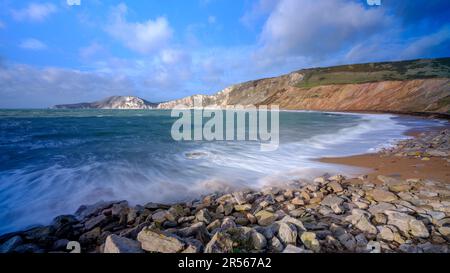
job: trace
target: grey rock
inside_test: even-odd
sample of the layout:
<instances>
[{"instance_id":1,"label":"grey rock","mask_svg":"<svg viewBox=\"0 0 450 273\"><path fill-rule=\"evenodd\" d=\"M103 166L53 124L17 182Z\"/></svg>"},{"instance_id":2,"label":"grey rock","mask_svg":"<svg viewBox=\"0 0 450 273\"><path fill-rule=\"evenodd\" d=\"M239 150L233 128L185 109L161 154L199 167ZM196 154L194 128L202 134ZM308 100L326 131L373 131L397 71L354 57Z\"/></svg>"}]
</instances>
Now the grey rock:
<instances>
[{"instance_id":1,"label":"grey rock","mask_svg":"<svg viewBox=\"0 0 450 273\"><path fill-rule=\"evenodd\" d=\"M203 209L199 211L198 211L195 216L196 216L196 220L200 222L204 222L206 224L210 224L212 220L212 216L211 215L207 209Z\"/></svg>"},{"instance_id":2,"label":"grey rock","mask_svg":"<svg viewBox=\"0 0 450 273\"><path fill-rule=\"evenodd\" d=\"M13 250L17 247L22 244L23 241L21 237L19 236L15 236L4 242L0 247L0 253L8 253L13 252Z\"/></svg>"},{"instance_id":3,"label":"grey rock","mask_svg":"<svg viewBox=\"0 0 450 273\"><path fill-rule=\"evenodd\" d=\"M252 232L252 241L253 245L256 250L261 250L265 248L266 248L267 244L267 240L264 235L261 234L261 233L254 231L256 232Z\"/></svg>"},{"instance_id":4,"label":"grey rock","mask_svg":"<svg viewBox=\"0 0 450 273\"><path fill-rule=\"evenodd\" d=\"M86 230L90 230L98 226L100 226L104 225L107 221L108 220L106 216L102 214L95 217L91 218L86 221L84 225Z\"/></svg>"},{"instance_id":5,"label":"grey rock","mask_svg":"<svg viewBox=\"0 0 450 273\"><path fill-rule=\"evenodd\" d=\"M205 248L205 253L231 253L233 250L233 242L230 235L226 233L222 232L217 232L213 237L208 243Z\"/></svg>"},{"instance_id":6,"label":"grey rock","mask_svg":"<svg viewBox=\"0 0 450 273\"><path fill-rule=\"evenodd\" d=\"M367 245L367 249L369 253L381 253L381 244L379 242L375 241L370 241Z\"/></svg>"},{"instance_id":7,"label":"grey rock","mask_svg":"<svg viewBox=\"0 0 450 273\"><path fill-rule=\"evenodd\" d=\"M117 201L106 202L104 201L100 201L96 203L95 204L86 206L87 205L80 206L76 212L75 215L78 219L82 219L90 217L97 214L106 209L111 207L114 203L117 203Z\"/></svg>"},{"instance_id":8,"label":"grey rock","mask_svg":"<svg viewBox=\"0 0 450 273\"><path fill-rule=\"evenodd\" d=\"M284 247L280 240L277 237L273 237L270 241L270 247L273 252L279 252L283 251Z\"/></svg>"},{"instance_id":9,"label":"grey rock","mask_svg":"<svg viewBox=\"0 0 450 273\"><path fill-rule=\"evenodd\" d=\"M283 253L312 253L312 251L309 251L299 247L297 247L293 245L287 245L285 249L284 248Z\"/></svg>"},{"instance_id":10,"label":"grey rock","mask_svg":"<svg viewBox=\"0 0 450 273\"><path fill-rule=\"evenodd\" d=\"M315 252L319 252L321 248L319 241L316 238L316 234L311 232L303 232L300 238L303 244L309 249Z\"/></svg>"},{"instance_id":11,"label":"grey rock","mask_svg":"<svg viewBox=\"0 0 450 273\"><path fill-rule=\"evenodd\" d=\"M281 241L285 244L287 245L290 244L294 244L295 246L297 239L297 235L298 235L296 227L294 225L287 223L283 223L283 222L279 224L278 231L278 236Z\"/></svg>"},{"instance_id":12,"label":"grey rock","mask_svg":"<svg viewBox=\"0 0 450 273\"><path fill-rule=\"evenodd\" d=\"M257 213L256 213L255 217L257 218L258 224L263 226L267 226L271 224L275 221L277 220L277 216L273 213L266 210L262 210Z\"/></svg>"},{"instance_id":13,"label":"grey rock","mask_svg":"<svg viewBox=\"0 0 450 273\"><path fill-rule=\"evenodd\" d=\"M303 224L301 220L294 218L290 216L285 216L278 222L285 223L289 223L294 225L300 233L301 232L306 231L306 229Z\"/></svg>"},{"instance_id":14,"label":"grey rock","mask_svg":"<svg viewBox=\"0 0 450 273\"><path fill-rule=\"evenodd\" d=\"M201 222L198 222L188 227L184 228L181 229L176 232L176 234L182 237L193 237L201 242L206 243L210 240L210 236L206 227L205 223Z\"/></svg>"},{"instance_id":15,"label":"grey rock","mask_svg":"<svg viewBox=\"0 0 450 273\"><path fill-rule=\"evenodd\" d=\"M384 213L388 216L388 224L395 226L405 235L411 234L413 236L421 238L428 238L430 234L423 222L409 215L395 211L388 210Z\"/></svg>"},{"instance_id":16,"label":"grey rock","mask_svg":"<svg viewBox=\"0 0 450 273\"><path fill-rule=\"evenodd\" d=\"M340 206L344 201L345 200L335 195L331 194L329 195L328 195L321 201L321 205L330 207L331 208L336 206Z\"/></svg>"},{"instance_id":17,"label":"grey rock","mask_svg":"<svg viewBox=\"0 0 450 273\"><path fill-rule=\"evenodd\" d=\"M350 251L354 251L356 247L356 240L353 235L352 235L348 233L345 233L339 236L338 237L339 242L346 247L346 249Z\"/></svg>"},{"instance_id":18,"label":"grey rock","mask_svg":"<svg viewBox=\"0 0 450 273\"><path fill-rule=\"evenodd\" d=\"M24 244L19 246L15 248L13 252L18 253L44 253L44 250L42 249L38 246L36 244L28 243L29 244Z\"/></svg>"},{"instance_id":19,"label":"grey rock","mask_svg":"<svg viewBox=\"0 0 450 273\"><path fill-rule=\"evenodd\" d=\"M223 223L222 221L221 227L224 231L225 230L232 228L236 228L236 224L232 218L228 217L226 217L225 219L224 217Z\"/></svg>"},{"instance_id":20,"label":"grey rock","mask_svg":"<svg viewBox=\"0 0 450 273\"><path fill-rule=\"evenodd\" d=\"M380 213L384 213L387 210L394 210L397 208L392 204L384 202L380 202L380 203L370 206L371 207L367 210L372 214Z\"/></svg>"},{"instance_id":21,"label":"grey rock","mask_svg":"<svg viewBox=\"0 0 450 273\"><path fill-rule=\"evenodd\" d=\"M175 236L167 233L155 230L152 230L148 228L144 228L137 236L137 240L141 243L142 249L150 252L171 253L176 253L182 251L185 245L185 243Z\"/></svg>"},{"instance_id":22,"label":"grey rock","mask_svg":"<svg viewBox=\"0 0 450 273\"><path fill-rule=\"evenodd\" d=\"M105 242L104 249L104 253L143 253L144 251L142 250L139 242L123 237L118 236L114 234L108 236Z\"/></svg>"}]
</instances>

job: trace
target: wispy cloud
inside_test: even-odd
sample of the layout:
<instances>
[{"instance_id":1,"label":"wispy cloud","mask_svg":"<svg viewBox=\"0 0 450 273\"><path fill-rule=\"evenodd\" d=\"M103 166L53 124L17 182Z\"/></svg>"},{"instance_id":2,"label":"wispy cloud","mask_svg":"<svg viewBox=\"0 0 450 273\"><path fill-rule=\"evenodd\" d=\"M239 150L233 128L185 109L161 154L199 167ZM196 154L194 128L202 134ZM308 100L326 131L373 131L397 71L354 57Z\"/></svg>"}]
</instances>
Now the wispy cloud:
<instances>
[{"instance_id":1,"label":"wispy cloud","mask_svg":"<svg viewBox=\"0 0 450 273\"><path fill-rule=\"evenodd\" d=\"M29 38L27 39L22 41L19 45L20 48L28 50L43 50L47 48L47 45L41 41L33 38Z\"/></svg>"},{"instance_id":2,"label":"wispy cloud","mask_svg":"<svg viewBox=\"0 0 450 273\"><path fill-rule=\"evenodd\" d=\"M12 10L12 15L15 20L20 21L28 21L39 22L43 21L52 14L56 12L57 8L54 4L50 3L30 3L28 6L22 9L16 10Z\"/></svg>"}]
</instances>

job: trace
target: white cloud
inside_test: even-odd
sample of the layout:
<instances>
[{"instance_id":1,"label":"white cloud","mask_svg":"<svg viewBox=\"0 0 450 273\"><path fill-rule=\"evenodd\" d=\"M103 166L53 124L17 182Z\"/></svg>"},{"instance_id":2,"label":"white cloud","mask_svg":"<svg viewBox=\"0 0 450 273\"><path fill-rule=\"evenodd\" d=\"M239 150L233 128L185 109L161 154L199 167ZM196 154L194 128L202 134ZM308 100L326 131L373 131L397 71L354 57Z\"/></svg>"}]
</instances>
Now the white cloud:
<instances>
[{"instance_id":1,"label":"white cloud","mask_svg":"<svg viewBox=\"0 0 450 273\"><path fill-rule=\"evenodd\" d=\"M66 3L67 1L67 5L72 6L80 6L81 4L81 0L67 0Z\"/></svg>"},{"instance_id":2,"label":"white cloud","mask_svg":"<svg viewBox=\"0 0 450 273\"><path fill-rule=\"evenodd\" d=\"M406 59L411 58L415 58L430 51L439 46L446 43L448 47L450 40L450 25L446 25L436 32L425 36L421 37L410 44L402 52L401 56Z\"/></svg>"},{"instance_id":3,"label":"white cloud","mask_svg":"<svg viewBox=\"0 0 450 273\"><path fill-rule=\"evenodd\" d=\"M266 57L272 59L289 57L294 56L300 56L312 58L322 58L339 52L354 43L367 38L383 29L389 23L389 19L384 13L383 9L367 9L362 5L352 1L336 0L318 0L314 1L304 0L280 0L270 14L264 25L260 39L261 49L258 56L262 58Z\"/></svg>"},{"instance_id":4,"label":"white cloud","mask_svg":"<svg viewBox=\"0 0 450 273\"><path fill-rule=\"evenodd\" d=\"M57 11L57 7L53 4L49 3L30 3L26 8L18 10L12 10L12 15L15 20L20 21L29 21L40 22L45 20L48 16Z\"/></svg>"},{"instance_id":5,"label":"white cloud","mask_svg":"<svg viewBox=\"0 0 450 273\"><path fill-rule=\"evenodd\" d=\"M271 12L275 7L278 4L279 0L260 0L258 1L254 1L252 8L245 13L240 19L240 20L245 26L249 27L251 26L257 21L263 17Z\"/></svg>"},{"instance_id":6,"label":"white cloud","mask_svg":"<svg viewBox=\"0 0 450 273\"><path fill-rule=\"evenodd\" d=\"M173 32L166 17L159 17L154 20L148 20L144 22L128 22L126 18L128 10L127 6L122 3L114 8L111 14L111 21L107 28L107 32L113 37L121 42L130 49L142 54L154 52L166 46L172 36Z\"/></svg>"},{"instance_id":7,"label":"white cloud","mask_svg":"<svg viewBox=\"0 0 450 273\"><path fill-rule=\"evenodd\" d=\"M87 60L92 58L97 55L103 55L101 54L105 52L105 48L102 45L97 42L94 42L92 43L86 47L81 48L79 51L80 56L83 60Z\"/></svg>"},{"instance_id":8,"label":"white cloud","mask_svg":"<svg viewBox=\"0 0 450 273\"><path fill-rule=\"evenodd\" d=\"M19 45L20 48L28 50L35 50L35 51L39 50L43 50L47 48L46 44L42 42L39 40L33 38L29 38L27 39L22 41Z\"/></svg>"},{"instance_id":9,"label":"white cloud","mask_svg":"<svg viewBox=\"0 0 450 273\"><path fill-rule=\"evenodd\" d=\"M48 67L42 69L27 65L19 64L0 66L0 96L2 99L0 102L0 107L47 107L55 104L91 101L113 95L127 95L134 94L134 85L128 78L122 75L116 75L88 72L84 72L76 70Z\"/></svg>"}]
</instances>

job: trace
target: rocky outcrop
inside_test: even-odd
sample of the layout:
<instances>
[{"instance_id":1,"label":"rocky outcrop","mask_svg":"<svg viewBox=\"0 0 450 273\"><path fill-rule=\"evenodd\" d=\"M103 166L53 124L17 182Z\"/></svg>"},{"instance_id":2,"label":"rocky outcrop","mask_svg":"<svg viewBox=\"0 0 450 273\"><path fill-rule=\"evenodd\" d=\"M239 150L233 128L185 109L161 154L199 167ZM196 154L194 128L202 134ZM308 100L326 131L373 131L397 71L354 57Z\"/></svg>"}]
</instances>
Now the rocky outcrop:
<instances>
[{"instance_id":1,"label":"rocky outcrop","mask_svg":"<svg viewBox=\"0 0 450 273\"><path fill-rule=\"evenodd\" d=\"M70 104L62 105L57 105L52 108L56 109L152 109L157 107L157 104L149 102L140 98L131 96L113 96L97 102L87 103Z\"/></svg>"}]
</instances>

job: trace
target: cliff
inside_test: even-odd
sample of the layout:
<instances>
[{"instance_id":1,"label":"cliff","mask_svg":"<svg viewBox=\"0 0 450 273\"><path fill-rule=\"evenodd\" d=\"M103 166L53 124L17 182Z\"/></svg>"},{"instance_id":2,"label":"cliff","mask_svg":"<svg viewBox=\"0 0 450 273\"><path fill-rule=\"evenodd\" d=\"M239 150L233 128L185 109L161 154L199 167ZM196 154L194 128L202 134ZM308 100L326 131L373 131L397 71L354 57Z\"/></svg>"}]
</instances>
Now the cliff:
<instances>
[{"instance_id":1,"label":"cliff","mask_svg":"<svg viewBox=\"0 0 450 273\"><path fill-rule=\"evenodd\" d=\"M282 76L251 81L230 86L213 95L196 95L157 104L135 97L126 97L114 96L98 102L63 105L56 105L56 109L164 109L170 109L180 105L190 108L199 106L215 108L220 108L232 105L278 105L281 109L298 110L345 111L371 111L413 113L437 113L450 114L450 58L440 58L393 62L358 64L331 67L303 69Z\"/></svg>"},{"instance_id":2,"label":"cliff","mask_svg":"<svg viewBox=\"0 0 450 273\"><path fill-rule=\"evenodd\" d=\"M103 100L95 102L87 103L82 103L61 105L57 105L52 108L59 109L152 109L157 107L157 104L149 102L140 98L131 96L113 96Z\"/></svg>"},{"instance_id":3,"label":"cliff","mask_svg":"<svg viewBox=\"0 0 450 273\"><path fill-rule=\"evenodd\" d=\"M252 81L231 86L213 95L197 95L159 104L157 108L168 109L180 104L190 107L194 107L194 101L202 99L202 106L213 107L223 107L229 105L263 105L267 104L278 105L283 109L341 111L378 111L411 113L412 112L425 112L450 113L450 58L415 60L410 61L361 64L299 70L283 76Z\"/></svg>"}]
</instances>

